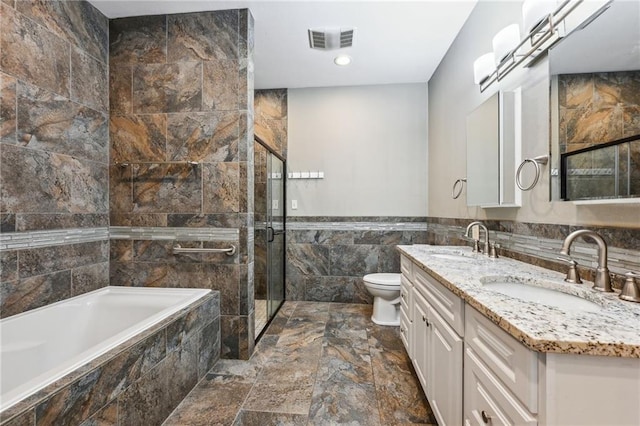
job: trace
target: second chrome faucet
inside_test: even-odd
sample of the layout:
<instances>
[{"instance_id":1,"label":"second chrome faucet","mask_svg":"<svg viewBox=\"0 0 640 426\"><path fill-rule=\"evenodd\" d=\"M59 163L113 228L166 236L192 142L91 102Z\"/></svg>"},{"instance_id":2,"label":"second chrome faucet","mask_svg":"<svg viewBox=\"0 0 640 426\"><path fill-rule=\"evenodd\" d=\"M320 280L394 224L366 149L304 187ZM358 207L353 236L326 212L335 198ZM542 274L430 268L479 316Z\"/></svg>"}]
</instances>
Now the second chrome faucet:
<instances>
[{"instance_id":1,"label":"second chrome faucet","mask_svg":"<svg viewBox=\"0 0 640 426\"><path fill-rule=\"evenodd\" d=\"M593 288L600 291L608 292L612 292L611 280L607 264L607 245L602 236L594 231L586 229L581 229L573 232L568 235L563 242L560 254L568 257L570 259L560 258L560 259L568 262L570 267L565 280L569 282L580 283L581 281L576 268L577 263L569 257L571 245L577 237L589 238L595 241L598 246L598 264L596 271Z\"/></svg>"},{"instance_id":2,"label":"second chrome faucet","mask_svg":"<svg viewBox=\"0 0 640 426\"><path fill-rule=\"evenodd\" d=\"M489 236L489 232L486 226L480 221L474 221L469 224L466 229L464 235L465 238L469 239L471 238L469 234L473 227L477 226L484 231L485 238L483 246L484 246L484 251L489 257L493 258L497 258L496 245L490 243ZM474 251L483 252L479 246L479 240L474 240Z\"/></svg>"}]
</instances>

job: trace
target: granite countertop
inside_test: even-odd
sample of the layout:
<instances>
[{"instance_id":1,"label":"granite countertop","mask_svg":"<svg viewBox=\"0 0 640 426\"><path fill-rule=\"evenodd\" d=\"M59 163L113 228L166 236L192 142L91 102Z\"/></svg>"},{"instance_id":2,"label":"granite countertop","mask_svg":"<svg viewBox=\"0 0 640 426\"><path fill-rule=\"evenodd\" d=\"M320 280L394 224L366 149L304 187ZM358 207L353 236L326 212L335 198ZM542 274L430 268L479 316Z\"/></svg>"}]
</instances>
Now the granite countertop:
<instances>
[{"instance_id":1,"label":"granite countertop","mask_svg":"<svg viewBox=\"0 0 640 426\"><path fill-rule=\"evenodd\" d=\"M486 255L474 253L467 247L416 245L399 245L398 250L412 260L422 269L523 344L534 351L545 352L640 358L640 303L625 302L618 298L618 293L603 293L591 289L592 283L585 281L581 284L564 283L564 274L507 258L490 259ZM594 311L560 308L523 300L502 294L484 287L483 282L499 281L506 276L515 282L549 288L578 296L597 304Z\"/></svg>"}]
</instances>

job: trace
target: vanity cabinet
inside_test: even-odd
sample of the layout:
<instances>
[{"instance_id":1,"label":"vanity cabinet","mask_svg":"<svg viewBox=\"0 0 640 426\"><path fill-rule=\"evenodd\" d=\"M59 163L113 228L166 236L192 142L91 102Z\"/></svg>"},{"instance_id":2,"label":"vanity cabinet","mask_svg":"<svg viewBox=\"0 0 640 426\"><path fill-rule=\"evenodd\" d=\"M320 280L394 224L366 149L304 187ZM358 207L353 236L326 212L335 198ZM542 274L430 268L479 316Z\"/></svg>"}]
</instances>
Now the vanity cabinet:
<instances>
[{"instance_id":1,"label":"vanity cabinet","mask_svg":"<svg viewBox=\"0 0 640 426\"><path fill-rule=\"evenodd\" d=\"M411 272L413 279L411 304L407 306L401 303L401 317L410 315L412 328L408 345L412 350L408 351L419 380L424 390L439 425L458 425L462 423L462 383L463 341L460 335L463 330L463 301L456 296L416 266ZM402 282L408 284L410 280L403 274L407 268L403 268ZM402 284L402 292L406 284Z\"/></svg>"},{"instance_id":2,"label":"vanity cabinet","mask_svg":"<svg viewBox=\"0 0 640 426\"><path fill-rule=\"evenodd\" d=\"M530 349L475 308L474 296L468 296L469 304L450 290L457 286L445 286L425 271L423 265L403 255L401 259L402 289L407 295L401 305L402 321L408 328L404 342L419 379L439 425L537 425L554 426L577 425L640 425L640 357L588 355L576 353L580 348L569 345L559 346L562 352L538 352ZM441 279L446 279L446 268L435 271ZM480 304L490 310L492 306Z\"/></svg>"}]
</instances>

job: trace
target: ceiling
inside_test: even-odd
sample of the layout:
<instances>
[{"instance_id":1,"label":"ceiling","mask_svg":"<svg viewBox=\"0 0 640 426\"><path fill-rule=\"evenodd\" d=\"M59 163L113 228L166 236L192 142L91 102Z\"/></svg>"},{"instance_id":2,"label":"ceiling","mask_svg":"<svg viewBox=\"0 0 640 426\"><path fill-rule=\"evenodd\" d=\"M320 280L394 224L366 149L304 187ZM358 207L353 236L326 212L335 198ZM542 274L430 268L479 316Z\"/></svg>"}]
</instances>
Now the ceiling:
<instances>
[{"instance_id":1,"label":"ceiling","mask_svg":"<svg viewBox=\"0 0 640 426\"><path fill-rule=\"evenodd\" d=\"M242 8L249 8L255 20L255 47L254 56L256 89L316 87L427 82L435 70L475 5L476 0L370 1L359 0L343 1L281 1L259 0L250 1L182 0L149 1L145 0L88 0L109 18ZM309 48L307 29L319 27L357 27L353 47L330 51L313 50ZM344 67L335 66L333 60L340 52L352 56L352 63Z\"/></svg>"}]
</instances>

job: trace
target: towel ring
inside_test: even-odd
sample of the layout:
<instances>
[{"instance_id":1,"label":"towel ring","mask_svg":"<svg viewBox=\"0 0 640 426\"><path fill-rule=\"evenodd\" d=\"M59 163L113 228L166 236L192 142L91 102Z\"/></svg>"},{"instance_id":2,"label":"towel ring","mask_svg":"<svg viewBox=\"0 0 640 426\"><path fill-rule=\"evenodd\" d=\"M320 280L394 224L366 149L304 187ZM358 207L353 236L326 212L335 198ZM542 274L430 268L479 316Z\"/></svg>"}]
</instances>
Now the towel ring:
<instances>
[{"instance_id":1,"label":"towel ring","mask_svg":"<svg viewBox=\"0 0 640 426\"><path fill-rule=\"evenodd\" d=\"M523 191L528 191L535 187L539 179L541 171L540 164L546 165L548 163L549 155L545 155L532 158L526 158L519 166L516 172L516 183L519 189ZM521 173L523 168L526 163L532 163L535 168L535 176L533 181L528 187L524 187L521 180Z\"/></svg>"},{"instance_id":2,"label":"towel ring","mask_svg":"<svg viewBox=\"0 0 640 426\"><path fill-rule=\"evenodd\" d=\"M452 198L455 199L459 198L462 192L464 187L464 183L466 183L467 179L465 178L460 178L455 181L453 185L452 192Z\"/></svg>"}]
</instances>

